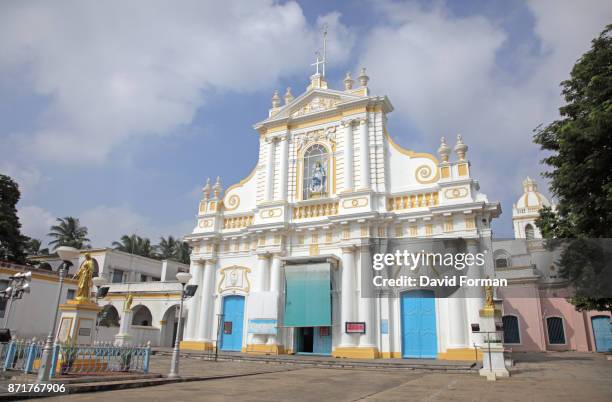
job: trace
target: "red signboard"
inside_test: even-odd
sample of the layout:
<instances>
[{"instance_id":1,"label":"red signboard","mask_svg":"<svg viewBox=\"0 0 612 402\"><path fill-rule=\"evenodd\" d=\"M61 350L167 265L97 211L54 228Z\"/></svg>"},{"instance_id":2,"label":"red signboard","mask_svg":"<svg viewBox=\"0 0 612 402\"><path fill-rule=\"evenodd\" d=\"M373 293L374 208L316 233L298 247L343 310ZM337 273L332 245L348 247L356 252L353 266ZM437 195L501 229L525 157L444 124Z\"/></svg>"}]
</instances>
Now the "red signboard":
<instances>
[{"instance_id":1,"label":"red signboard","mask_svg":"<svg viewBox=\"0 0 612 402\"><path fill-rule=\"evenodd\" d=\"M345 325L345 333L352 333L365 334L366 332L366 323L364 322L346 322Z\"/></svg>"}]
</instances>

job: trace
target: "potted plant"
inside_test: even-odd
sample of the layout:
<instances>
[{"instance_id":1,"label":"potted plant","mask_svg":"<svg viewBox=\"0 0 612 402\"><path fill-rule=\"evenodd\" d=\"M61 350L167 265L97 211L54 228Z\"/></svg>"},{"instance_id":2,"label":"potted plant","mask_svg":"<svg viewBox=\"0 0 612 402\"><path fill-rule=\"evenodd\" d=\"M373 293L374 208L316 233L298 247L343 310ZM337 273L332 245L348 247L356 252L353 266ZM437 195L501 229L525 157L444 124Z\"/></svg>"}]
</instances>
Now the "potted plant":
<instances>
[{"instance_id":1,"label":"potted plant","mask_svg":"<svg viewBox=\"0 0 612 402\"><path fill-rule=\"evenodd\" d=\"M121 364L121 371L129 371L131 364L132 352L131 348L123 348L120 354Z\"/></svg>"},{"instance_id":2,"label":"potted plant","mask_svg":"<svg viewBox=\"0 0 612 402\"><path fill-rule=\"evenodd\" d=\"M60 352L61 360L60 373L63 375L69 373L76 359L78 351L78 348L75 341L68 337L64 343L60 346L61 354Z\"/></svg>"}]
</instances>

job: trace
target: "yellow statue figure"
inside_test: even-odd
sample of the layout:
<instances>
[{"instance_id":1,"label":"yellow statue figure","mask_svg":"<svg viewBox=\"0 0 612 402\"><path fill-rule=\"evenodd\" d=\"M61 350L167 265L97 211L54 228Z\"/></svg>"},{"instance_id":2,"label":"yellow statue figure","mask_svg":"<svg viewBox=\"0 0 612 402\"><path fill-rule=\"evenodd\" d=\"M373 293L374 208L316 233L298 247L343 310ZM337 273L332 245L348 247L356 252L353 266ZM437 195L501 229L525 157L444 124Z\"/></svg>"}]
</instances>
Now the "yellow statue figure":
<instances>
[{"instance_id":1,"label":"yellow statue figure","mask_svg":"<svg viewBox=\"0 0 612 402\"><path fill-rule=\"evenodd\" d=\"M89 253L85 253L85 261L81 265L78 272L74 275L73 279L78 279L78 286L76 298L76 302L86 302L90 300L91 289L93 284L92 278L94 273L95 267L95 262Z\"/></svg>"},{"instance_id":2,"label":"yellow statue figure","mask_svg":"<svg viewBox=\"0 0 612 402\"><path fill-rule=\"evenodd\" d=\"M130 311L133 301L133 297L131 293L127 296L124 307L124 310L125 312Z\"/></svg>"},{"instance_id":3,"label":"yellow statue figure","mask_svg":"<svg viewBox=\"0 0 612 402\"><path fill-rule=\"evenodd\" d=\"M486 286L485 289L485 304L484 308L487 309L494 309L495 307L494 302L494 298L493 293L494 295L493 287L491 286Z\"/></svg>"}]
</instances>

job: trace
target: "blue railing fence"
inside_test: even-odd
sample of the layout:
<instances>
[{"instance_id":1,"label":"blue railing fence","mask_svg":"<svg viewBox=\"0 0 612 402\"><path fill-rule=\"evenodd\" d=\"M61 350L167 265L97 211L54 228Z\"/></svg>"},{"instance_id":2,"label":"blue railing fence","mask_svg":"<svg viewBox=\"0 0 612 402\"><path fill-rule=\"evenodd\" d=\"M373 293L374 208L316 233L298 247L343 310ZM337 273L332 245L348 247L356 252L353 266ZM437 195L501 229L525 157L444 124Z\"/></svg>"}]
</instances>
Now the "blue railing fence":
<instances>
[{"instance_id":1,"label":"blue railing fence","mask_svg":"<svg viewBox=\"0 0 612 402\"><path fill-rule=\"evenodd\" d=\"M141 373L148 373L149 369L151 353L151 346L149 341L146 345L115 346L111 343L96 343L92 345L77 345L69 343L63 343L55 344L53 350L51 376L64 375L94 375L100 373L120 372ZM8 343L0 344L0 361L3 370L14 370L26 373L37 373L40 365L44 345L43 341L34 340L16 339Z\"/></svg>"}]
</instances>

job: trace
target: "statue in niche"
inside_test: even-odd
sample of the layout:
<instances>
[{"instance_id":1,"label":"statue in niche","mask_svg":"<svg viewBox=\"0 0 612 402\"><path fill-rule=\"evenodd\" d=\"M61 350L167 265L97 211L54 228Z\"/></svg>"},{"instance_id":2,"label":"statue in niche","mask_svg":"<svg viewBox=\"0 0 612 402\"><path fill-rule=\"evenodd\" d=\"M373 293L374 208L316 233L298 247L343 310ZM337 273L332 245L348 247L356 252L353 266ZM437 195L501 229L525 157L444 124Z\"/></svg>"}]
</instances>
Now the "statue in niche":
<instances>
[{"instance_id":1,"label":"statue in niche","mask_svg":"<svg viewBox=\"0 0 612 402\"><path fill-rule=\"evenodd\" d=\"M317 161L313 169L311 181L310 186L310 191L313 193L321 194L325 192L326 178L326 174L325 170L320 161Z\"/></svg>"}]
</instances>

